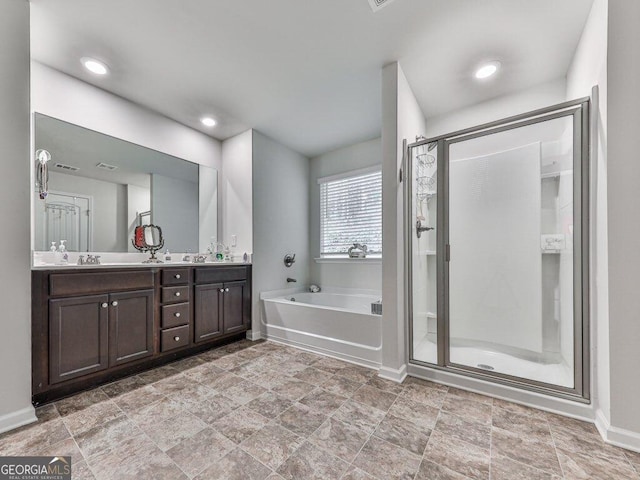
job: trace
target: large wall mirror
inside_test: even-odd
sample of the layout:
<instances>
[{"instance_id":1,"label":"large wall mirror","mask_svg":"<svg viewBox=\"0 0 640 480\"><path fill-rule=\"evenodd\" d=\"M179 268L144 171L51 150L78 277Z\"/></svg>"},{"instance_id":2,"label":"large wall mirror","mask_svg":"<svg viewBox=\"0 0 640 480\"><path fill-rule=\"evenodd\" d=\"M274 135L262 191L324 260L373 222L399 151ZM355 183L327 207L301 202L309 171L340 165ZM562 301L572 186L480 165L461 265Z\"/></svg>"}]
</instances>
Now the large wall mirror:
<instances>
[{"instance_id":1,"label":"large wall mirror","mask_svg":"<svg viewBox=\"0 0 640 480\"><path fill-rule=\"evenodd\" d=\"M217 239L217 170L200 165L41 114L35 113L35 149L46 149L52 155L49 163L48 194L44 200L40 199L36 188L34 195L35 251L49 251L52 242L65 240L68 251L95 252L135 252L131 242L136 225L155 224L162 228L166 249L175 252L204 252L209 244Z\"/></svg>"}]
</instances>

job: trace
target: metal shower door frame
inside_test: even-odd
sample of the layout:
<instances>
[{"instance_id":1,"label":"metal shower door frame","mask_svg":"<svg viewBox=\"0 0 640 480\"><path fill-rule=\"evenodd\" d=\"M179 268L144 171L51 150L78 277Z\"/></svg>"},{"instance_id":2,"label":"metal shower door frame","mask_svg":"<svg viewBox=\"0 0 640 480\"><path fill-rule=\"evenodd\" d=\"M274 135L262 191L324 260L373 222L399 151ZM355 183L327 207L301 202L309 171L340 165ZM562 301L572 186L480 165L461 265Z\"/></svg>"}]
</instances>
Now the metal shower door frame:
<instances>
[{"instance_id":1,"label":"metal shower door frame","mask_svg":"<svg viewBox=\"0 0 640 480\"><path fill-rule=\"evenodd\" d=\"M405 243L405 307L408 336L409 363L450 372L584 403L590 403L589 305L589 208L590 98L586 97L443 135L422 140L409 144L405 141L404 157ZM573 117L573 204L574 226L573 279L574 343L574 387L570 388L452 363L450 359L449 326L450 319L449 302L449 266L450 254L449 231L449 146L458 143L564 117ZM415 359L413 349L413 287L412 189L413 174L411 153L413 148L437 142L437 245L436 249L437 309L437 364L429 363Z\"/></svg>"}]
</instances>

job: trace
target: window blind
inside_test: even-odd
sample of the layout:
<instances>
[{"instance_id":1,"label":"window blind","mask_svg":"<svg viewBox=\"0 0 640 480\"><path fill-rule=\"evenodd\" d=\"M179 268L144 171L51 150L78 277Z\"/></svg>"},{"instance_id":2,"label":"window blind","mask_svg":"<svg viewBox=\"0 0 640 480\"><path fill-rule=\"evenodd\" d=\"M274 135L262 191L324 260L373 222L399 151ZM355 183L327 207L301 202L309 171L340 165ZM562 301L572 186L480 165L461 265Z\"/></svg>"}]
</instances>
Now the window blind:
<instances>
[{"instance_id":1,"label":"window blind","mask_svg":"<svg viewBox=\"0 0 640 480\"><path fill-rule=\"evenodd\" d=\"M354 243L359 243L367 245L368 253L378 254L382 253L382 173L379 169L349 175L320 179L321 237L321 256L327 256L345 254Z\"/></svg>"}]
</instances>

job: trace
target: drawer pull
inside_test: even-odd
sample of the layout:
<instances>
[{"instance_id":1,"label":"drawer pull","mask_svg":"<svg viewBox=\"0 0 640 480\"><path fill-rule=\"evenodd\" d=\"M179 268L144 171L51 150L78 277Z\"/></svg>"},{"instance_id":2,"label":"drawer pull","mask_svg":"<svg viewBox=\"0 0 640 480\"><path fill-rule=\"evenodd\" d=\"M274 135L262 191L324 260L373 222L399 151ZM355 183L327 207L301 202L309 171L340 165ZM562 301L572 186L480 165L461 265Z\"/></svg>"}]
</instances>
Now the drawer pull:
<instances>
[{"instance_id":1,"label":"drawer pull","mask_svg":"<svg viewBox=\"0 0 640 480\"><path fill-rule=\"evenodd\" d=\"M181 292L175 292L175 296L178 297L182 296L181 295Z\"/></svg>"},{"instance_id":2,"label":"drawer pull","mask_svg":"<svg viewBox=\"0 0 640 480\"><path fill-rule=\"evenodd\" d=\"M225 292L229 292L229 288L225 288Z\"/></svg>"},{"instance_id":3,"label":"drawer pull","mask_svg":"<svg viewBox=\"0 0 640 480\"><path fill-rule=\"evenodd\" d=\"M180 312L176 312L174 315L175 317L179 318L181 316Z\"/></svg>"},{"instance_id":4,"label":"drawer pull","mask_svg":"<svg viewBox=\"0 0 640 480\"><path fill-rule=\"evenodd\" d=\"M222 293L224 293L224 289L222 287L219 291Z\"/></svg>"},{"instance_id":5,"label":"drawer pull","mask_svg":"<svg viewBox=\"0 0 640 480\"><path fill-rule=\"evenodd\" d=\"M118 301L113 301L112 304L112 306L117 307L118 305Z\"/></svg>"},{"instance_id":6,"label":"drawer pull","mask_svg":"<svg viewBox=\"0 0 640 480\"><path fill-rule=\"evenodd\" d=\"M174 341L178 342L179 340L180 342L180 338L179 336L175 336L173 337Z\"/></svg>"},{"instance_id":7,"label":"drawer pull","mask_svg":"<svg viewBox=\"0 0 640 480\"><path fill-rule=\"evenodd\" d=\"M174 277L176 279L180 279L181 277L181 275L179 274L175 274Z\"/></svg>"},{"instance_id":8,"label":"drawer pull","mask_svg":"<svg viewBox=\"0 0 640 480\"><path fill-rule=\"evenodd\" d=\"M106 308L108 307L108 303L104 302L106 303L102 303L101 306L102 308Z\"/></svg>"}]
</instances>

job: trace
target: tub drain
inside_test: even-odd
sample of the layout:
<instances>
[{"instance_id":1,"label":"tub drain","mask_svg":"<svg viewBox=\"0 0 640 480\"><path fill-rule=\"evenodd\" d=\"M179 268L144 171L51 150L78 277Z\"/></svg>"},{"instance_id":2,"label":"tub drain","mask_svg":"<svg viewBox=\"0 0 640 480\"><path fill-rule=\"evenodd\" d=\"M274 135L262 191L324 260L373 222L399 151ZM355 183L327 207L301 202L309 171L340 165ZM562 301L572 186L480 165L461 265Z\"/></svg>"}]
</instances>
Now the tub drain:
<instances>
[{"instance_id":1,"label":"tub drain","mask_svg":"<svg viewBox=\"0 0 640 480\"><path fill-rule=\"evenodd\" d=\"M490 365L484 364L478 364L477 367L484 370L493 371L494 369L494 367Z\"/></svg>"}]
</instances>

